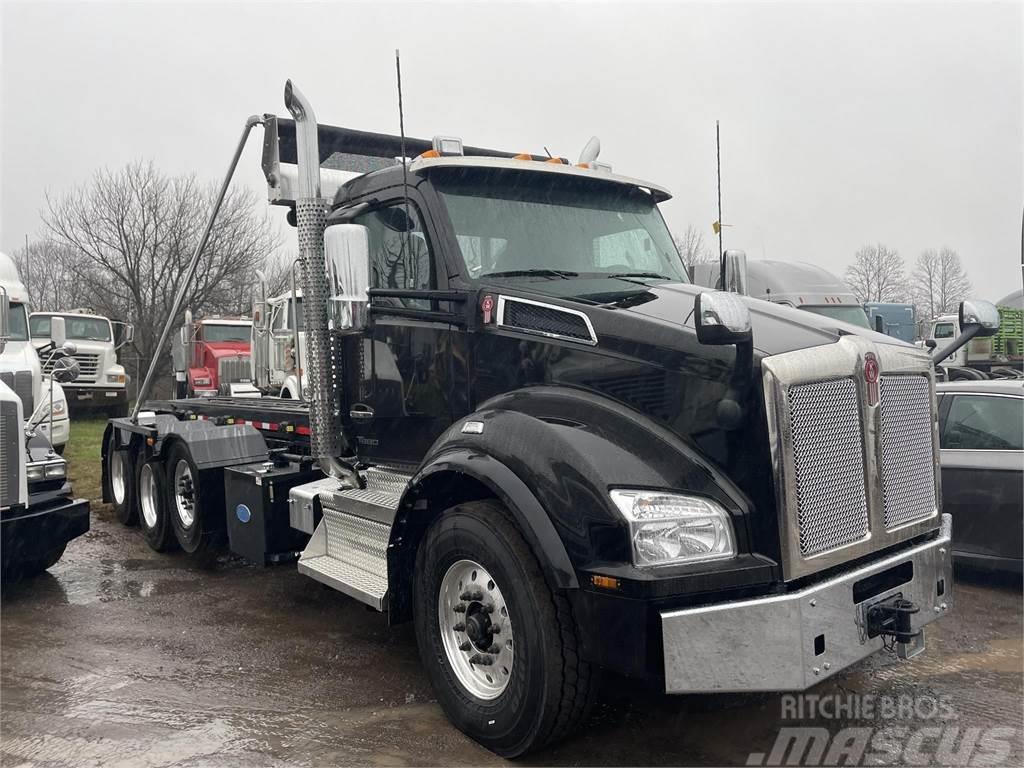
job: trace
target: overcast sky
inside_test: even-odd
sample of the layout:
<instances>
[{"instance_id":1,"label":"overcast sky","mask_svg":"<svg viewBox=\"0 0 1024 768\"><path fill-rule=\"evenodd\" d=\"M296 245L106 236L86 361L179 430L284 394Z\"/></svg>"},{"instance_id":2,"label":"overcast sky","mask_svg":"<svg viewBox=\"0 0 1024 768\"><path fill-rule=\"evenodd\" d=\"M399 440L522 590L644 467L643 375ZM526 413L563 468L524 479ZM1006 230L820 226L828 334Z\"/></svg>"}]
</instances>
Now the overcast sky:
<instances>
[{"instance_id":1,"label":"overcast sky","mask_svg":"<svg viewBox=\"0 0 1024 768\"><path fill-rule=\"evenodd\" d=\"M591 134L602 138L602 159L619 172L661 183L676 195L662 210L674 231L693 223L711 242L715 208L715 119L721 120L726 247L745 248L750 258L814 261L839 274L862 244L882 241L912 262L923 249L947 245L959 250L980 297L996 299L1021 286L1021 220L1024 201L1024 98L1021 3L989 4L532 4L133 4L2 2L0 249L10 252L43 230L39 214L45 195L85 182L96 168L151 157L162 171L215 178L223 173L246 115L284 111L281 89L288 76L310 97L322 122L397 134L394 49L401 48L407 132L412 136L457 135L473 145L540 153L543 146L574 160ZM240 181L263 193L257 139L242 158Z\"/></svg>"}]
</instances>

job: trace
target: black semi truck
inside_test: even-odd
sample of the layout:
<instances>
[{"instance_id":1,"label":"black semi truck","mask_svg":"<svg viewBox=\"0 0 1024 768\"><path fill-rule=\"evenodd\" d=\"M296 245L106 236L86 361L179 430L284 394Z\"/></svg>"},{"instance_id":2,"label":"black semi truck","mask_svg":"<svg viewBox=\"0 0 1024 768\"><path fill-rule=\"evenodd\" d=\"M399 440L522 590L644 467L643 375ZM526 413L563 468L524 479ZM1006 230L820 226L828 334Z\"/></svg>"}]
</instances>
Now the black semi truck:
<instances>
[{"instance_id":1,"label":"black semi truck","mask_svg":"<svg viewBox=\"0 0 1024 768\"><path fill-rule=\"evenodd\" d=\"M589 150L577 163L466 147L452 137L423 142L317 124L311 105L289 82L284 99L293 118L250 117L223 185L226 189L251 127L264 128L263 164L272 203L290 206L299 241L308 381L303 401L217 397L148 403L108 426L103 456L104 492L126 523L137 522L154 549L208 550L222 545L259 563L296 561L299 571L403 622L412 620L426 671L447 714L461 730L500 755L517 756L565 736L585 715L599 669L652 682L667 693L805 689L885 647L907 657L924 649L924 627L953 606L949 516L940 514L933 363L924 350L815 314L691 285L657 206L670 194L656 185L615 174ZM966 335L992 332L989 305L965 303ZM742 257L727 254L724 285L742 285ZM266 323L265 307L256 301L254 324Z\"/></svg>"}]
</instances>

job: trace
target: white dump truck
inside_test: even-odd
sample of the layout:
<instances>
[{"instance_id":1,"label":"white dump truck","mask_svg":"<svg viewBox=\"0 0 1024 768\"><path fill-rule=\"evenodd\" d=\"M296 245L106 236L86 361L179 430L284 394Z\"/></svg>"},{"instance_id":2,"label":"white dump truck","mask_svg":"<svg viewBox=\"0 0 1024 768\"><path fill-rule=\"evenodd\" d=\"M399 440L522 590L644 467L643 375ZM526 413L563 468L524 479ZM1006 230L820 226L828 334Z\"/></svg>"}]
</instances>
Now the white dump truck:
<instances>
[{"instance_id":1,"label":"white dump truck","mask_svg":"<svg viewBox=\"0 0 1024 768\"><path fill-rule=\"evenodd\" d=\"M78 412L101 412L111 416L126 415L128 402L127 389L129 380L124 367L118 362L117 351L133 340L134 330L131 324L113 320L84 308L63 312L33 312L29 319L30 336L38 349L52 341L51 333L53 317L61 317L64 321L67 339L74 342L77 350L74 356L79 364L79 378L64 386L69 408ZM49 375L53 365L52 361L43 361L43 373Z\"/></svg>"}]
</instances>

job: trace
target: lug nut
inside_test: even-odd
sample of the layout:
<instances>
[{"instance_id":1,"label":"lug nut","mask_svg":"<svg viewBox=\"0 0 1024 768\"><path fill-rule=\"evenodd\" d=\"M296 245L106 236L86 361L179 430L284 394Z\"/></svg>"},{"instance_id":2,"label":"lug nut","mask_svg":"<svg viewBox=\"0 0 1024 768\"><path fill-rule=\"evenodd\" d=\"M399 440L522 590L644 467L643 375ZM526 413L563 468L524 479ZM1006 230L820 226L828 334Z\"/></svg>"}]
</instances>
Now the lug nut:
<instances>
[{"instance_id":1,"label":"lug nut","mask_svg":"<svg viewBox=\"0 0 1024 768\"><path fill-rule=\"evenodd\" d=\"M467 590L460 595L460 599L466 601L472 602L475 601L479 601L483 599L483 593L478 590L470 591L472 590Z\"/></svg>"},{"instance_id":2,"label":"lug nut","mask_svg":"<svg viewBox=\"0 0 1024 768\"><path fill-rule=\"evenodd\" d=\"M473 664L485 666L493 665L494 662L492 658L479 654L474 654L469 660L470 663Z\"/></svg>"},{"instance_id":3,"label":"lug nut","mask_svg":"<svg viewBox=\"0 0 1024 768\"><path fill-rule=\"evenodd\" d=\"M464 652L468 652L472 647L470 642L464 642L459 645L459 650Z\"/></svg>"},{"instance_id":4,"label":"lug nut","mask_svg":"<svg viewBox=\"0 0 1024 768\"><path fill-rule=\"evenodd\" d=\"M501 650L498 645L493 645L488 648L486 652L489 654L497 655Z\"/></svg>"},{"instance_id":5,"label":"lug nut","mask_svg":"<svg viewBox=\"0 0 1024 768\"><path fill-rule=\"evenodd\" d=\"M457 632L464 632L466 628L465 624L461 622L454 624L452 629Z\"/></svg>"},{"instance_id":6,"label":"lug nut","mask_svg":"<svg viewBox=\"0 0 1024 768\"><path fill-rule=\"evenodd\" d=\"M467 607L465 603L460 603L453 607L454 612L459 613L464 613L467 611Z\"/></svg>"}]
</instances>

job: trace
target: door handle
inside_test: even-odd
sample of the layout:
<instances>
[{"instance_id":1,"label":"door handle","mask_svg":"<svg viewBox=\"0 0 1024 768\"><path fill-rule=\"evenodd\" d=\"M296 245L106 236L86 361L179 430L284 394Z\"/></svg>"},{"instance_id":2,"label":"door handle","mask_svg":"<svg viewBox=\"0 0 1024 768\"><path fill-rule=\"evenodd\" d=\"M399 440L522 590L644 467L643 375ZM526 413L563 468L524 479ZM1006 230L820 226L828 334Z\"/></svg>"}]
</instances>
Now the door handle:
<instances>
[{"instance_id":1,"label":"door handle","mask_svg":"<svg viewBox=\"0 0 1024 768\"><path fill-rule=\"evenodd\" d=\"M368 421L374 418L374 410L369 406L362 404L356 404L350 409L349 416L356 421Z\"/></svg>"}]
</instances>

